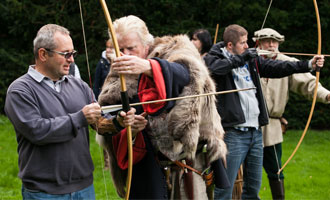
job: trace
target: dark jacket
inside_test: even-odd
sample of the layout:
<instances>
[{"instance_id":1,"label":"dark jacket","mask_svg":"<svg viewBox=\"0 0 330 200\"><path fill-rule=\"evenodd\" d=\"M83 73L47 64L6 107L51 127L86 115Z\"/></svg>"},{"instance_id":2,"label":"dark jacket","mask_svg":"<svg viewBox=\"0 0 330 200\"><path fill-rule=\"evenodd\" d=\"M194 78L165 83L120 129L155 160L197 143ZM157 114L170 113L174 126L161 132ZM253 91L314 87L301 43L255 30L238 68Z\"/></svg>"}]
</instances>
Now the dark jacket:
<instances>
[{"instance_id":1,"label":"dark jacket","mask_svg":"<svg viewBox=\"0 0 330 200\"><path fill-rule=\"evenodd\" d=\"M94 79L93 91L96 99L98 99L98 97L100 93L104 82L109 72L110 68L110 64L111 64L106 58L102 57L101 58L96 67L96 69Z\"/></svg>"},{"instance_id":2,"label":"dark jacket","mask_svg":"<svg viewBox=\"0 0 330 200\"><path fill-rule=\"evenodd\" d=\"M265 59L259 56L248 61L249 69L252 79L257 91L256 94L259 104L260 113L259 118L259 125L262 126L268 124L268 113L265 101L262 92L260 81L260 77L277 78L285 77L294 73L309 72L308 61L293 62ZM204 59L211 73L212 77L215 81L217 86L217 91L222 91L236 89L236 86L231 71L235 68L242 66L246 63L241 55L236 55L229 59L226 58L223 52L224 43L221 42L214 45L211 49L208 55L204 57ZM217 108L222 120L222 124L224 128L234 126L245 122L245 117L240 102L239 96L237 92L232 93L221 95L217 95L218 104Z\"/></svg>"},{"instance_id":3,"label":"dark jacket","mask_svg":"<svg viewBox=\"0 0 330 200\"><path fill-rule=\"evenodd\" d=\"M143 130L144 139L146 144L147 154L140 162L134 165L133 169L135 173L132 178L131 199L165 199L169 198L167 195L167 189L165 176L156 158L155 150L151 143L150 139L146 132ZM161 59L153 58L159 62L161 66L166 88L166 92L167 98L177 97L181 92L184 86L189 83L189 73L187 69L183 66L177 63L171 63ZM158 111L170 110L176 104L172 101L167 103L168 104ZM155 113L160 114L160 111Z\"/></svg>"},{"instance_id":4,"label":"dark jacket","mask_svg":"<svg viewBox=\"0 0 330 200\"><path fill-rule=\"evenodd\" d=\"M143 134L147 152L143 159L133 166L132 179L130 194L130 199L170 199L167 195L167 186L164 172L160 164L157 159L157 152L154 148L150 140L148 133L150 127L142 131ZM187 68L179 63L170 62L157 58L153 58L158 61L162 69L166 91L166 97L169 98L179 96L184 86L189 83L189 72ZM160 111L167 112L176 104L172 101L167 103ZM128 102L132 103L139 102L139 99L137 95L133 95ZM114 163L116 167L112 167L114 173L118 174L124 172L124 170L119 170L117 165ZM107 144L112 144L111 136L104 136ZM136 106L136 113L139 114L144 111L141 106ZM111 93L113 99L115 95L119 95L119 93L115 93ZM102 106L102 94L100 97L100 103ZM118 180L114 180L115 186L116 186ZM107 87L113 87L110 83ZM154 114L160 114L158 111Z\"/></svg>"}]
</instances>

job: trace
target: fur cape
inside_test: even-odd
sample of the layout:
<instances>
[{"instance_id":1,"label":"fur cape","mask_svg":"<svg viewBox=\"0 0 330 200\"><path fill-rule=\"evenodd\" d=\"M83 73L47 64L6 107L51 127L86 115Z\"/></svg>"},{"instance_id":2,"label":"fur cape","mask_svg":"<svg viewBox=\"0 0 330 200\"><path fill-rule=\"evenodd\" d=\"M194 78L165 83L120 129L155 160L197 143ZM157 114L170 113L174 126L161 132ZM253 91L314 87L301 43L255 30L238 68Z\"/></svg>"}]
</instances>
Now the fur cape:
<instances>
[{"instance_id":1,"label":"fur cape","mask_svg":"<svg viewBox=\"0 0 330 200\"><path fill-rule=\"evenodd\" d=\"M169 113L165 112L158 116L148 116L148 134L154 147L172 160L178 160L184 158L194 160L196 154L198 143L202 141L207 144L208 161L211 162L220 158L224 159L227 151L226 146L223 140L224 131L221 124L221 119L216 108L216 99L214 95L204 97L190 98L176 101L175 106L171 109ZM167 60L169 62L174 62L182 64L189 69L190 76L190 83L184 87L180 96L192 95L215 92L215 85L209 74L208 70L200 56L197 50L190 41L188 37L184 35L179 35L175 36L166 36L155 39L154 44L151 48L148 58L156 57ZM111 71L106 79L99 97L99 102L101 106L120 102L120 83L119 76ZM97 141L108 150L110 155L111 171L119 196L121 189L118 188L116 177L119 178L116 174L117 170L114 169L116 160L112 148L112 143L105 142L103 137L97 135ZM127 93L130 99L137 94L138 77L137 75L126 76ZM122 180L120 185L125 185L125 180Z\"/></svg>"}]
</instances>

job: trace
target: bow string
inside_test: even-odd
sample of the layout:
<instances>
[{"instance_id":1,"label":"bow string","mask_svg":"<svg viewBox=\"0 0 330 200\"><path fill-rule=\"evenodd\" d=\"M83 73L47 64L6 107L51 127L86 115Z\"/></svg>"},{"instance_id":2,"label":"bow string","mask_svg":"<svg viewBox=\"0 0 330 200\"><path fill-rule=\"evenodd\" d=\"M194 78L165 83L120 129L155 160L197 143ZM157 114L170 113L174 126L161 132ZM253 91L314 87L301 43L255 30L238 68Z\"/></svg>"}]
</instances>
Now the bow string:
<instances>
[{"instance_id":1,"label":"bow string","mask_svg":"<svg viewBox=\"0 0 330 200\"><path fill-rule=\"evenodd\" d=\"M299 148L306 134L310 124L313 114L316 102L317 92L320 74L320 68L318 67L316 67L316 84L314 90L313 99L311 109L309 115L308 120L306 124L305 128L301 136L299 141L294 150L288 159L282 167L283 168L279 169L278 174L282 171L291 160ZM318 38L318 44L317 55L321 55L321 26L319 12L317 2L316 0L313 0L315 11L316 18L317 22Z\"/></svg>"}]
</instances>

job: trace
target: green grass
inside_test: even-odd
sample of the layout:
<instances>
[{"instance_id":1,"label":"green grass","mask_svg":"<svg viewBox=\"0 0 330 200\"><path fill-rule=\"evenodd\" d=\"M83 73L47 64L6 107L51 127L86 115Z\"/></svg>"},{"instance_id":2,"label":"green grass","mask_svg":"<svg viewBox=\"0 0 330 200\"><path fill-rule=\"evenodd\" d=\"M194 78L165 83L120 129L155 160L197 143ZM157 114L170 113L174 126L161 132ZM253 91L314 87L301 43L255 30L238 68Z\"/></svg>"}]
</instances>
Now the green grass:
<instances>
[{"instance_id":1,"label":"green grass","mask_svg":"<svg viewBox=\"0 0 330 200\"><path fill-rule=\"evenodd\" d=\"M15 133L11 124L8 119L1 115L0 122L0 179L0 199L21 199L20 191L21 183L17 176L18 172L18 166L17 162L18 158L17 151L17 145L16 140Z\"/></svg>"},{"instance_id":2,"label":"green grass","mask_svg":"<svg viewBox=\"0 0 330 200\"><path fill-rule=\"evenodd\" d=\"M330 181L330 160L328 156L330 149L330 131L308 131L308 132L298 152L284 170L286 199L290 200L293 199L318 199L322 200L326 199L330 199L330 189L329 185ZM21 181L17 176L18 172L17 155L17 146L15 133L11 124L5 116L0 116L0 193L0 200L15 199L21 199ZM96 195L96 199L118 199L112 183L109 171L103 171L103 152L95 142L95 132L91 130L91 147L90 147L95 168L94 173L94 184ZM298 141L302 131L298 131L290 130L285 136L283 146L283 161L284 163L292 152ZM266 175L263 172L263 181L260 196L263 199L271 199L270 191Z\"/></svg>"},{"instance_id":3,"label":"green grass","mask_svg":"<svg viewBox=\"0 0 330 200\"><path fill-rule=\"evenodd\" d=\"M18 159L16 137L13 127L8 119L4 116L0 116L0 200L15 199L22 199L21 194L21 181L18 177ZM104 163L103 158L103 154L102 150L99 146L95 141L95 132L92 130L90 134L91 142L90 148L95 168L94 173L94 184L96 195L96 199L119 199L113 186L109 170L104 172L103 167Z\"/></svg>"},{"instance_id":4,"label":"green grass","mask_svg":"<svg viewBox=\"0 0 330 200\"><path fill-rule=\"evenodd\" d=\"M329 185L330 181L330 160L329 156L330 144L330 131L319 131L309 130L306 135L299 149L293 158L285 168L283 172L285 177L284 182L285 187L286 199L330 199L330 189ZM290 130L284 135L282 164L286 161L293 151L299 141L302 131L296 131ZM263 171L263 176L262 185L260 193L260 197L263 199L271 199L271 194L266 173Z\"/></svg>"}]
</instances>

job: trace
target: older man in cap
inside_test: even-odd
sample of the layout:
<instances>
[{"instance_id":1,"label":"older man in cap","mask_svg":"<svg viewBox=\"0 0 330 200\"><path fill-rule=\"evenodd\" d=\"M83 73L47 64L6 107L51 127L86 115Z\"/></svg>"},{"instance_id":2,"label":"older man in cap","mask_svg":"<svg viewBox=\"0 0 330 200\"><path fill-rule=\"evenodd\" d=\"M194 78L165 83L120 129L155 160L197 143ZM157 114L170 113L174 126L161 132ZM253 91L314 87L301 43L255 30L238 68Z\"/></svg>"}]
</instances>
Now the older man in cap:
<instances>
[{"instance_id":1,"label":"older man in cap","mask_svg":"<svg viewBox=\"0 0 330 200\"><path fill-rule=\"evenodd\" d=\"M263 166L268 176L268 177L273 199L284 199L284 185L283 181L284 177L282 171L279 176L277 173L281 167L282 148L283 136L287 123L287 122L282 116L289 98L289 90L300 94L310 99L312 99L315 86L315 77L310 73L300 73L298 74L294 74L290 76L278 79L261 78L261 85L268 106L269 116L269 124L262 128L264 148L264 155ZM253 40L258 43L258 50L266 50L270 52L264 57L281 60L292 61L298 61L298 59L287 56L279 52L279 45L284 42L284 36L280 34L276 31L270 28L265 28L255 32ZM317 93L317 100L323 103L329 103L330 99L330 91L319 85Z\"/></svg>"}]
</instances>

